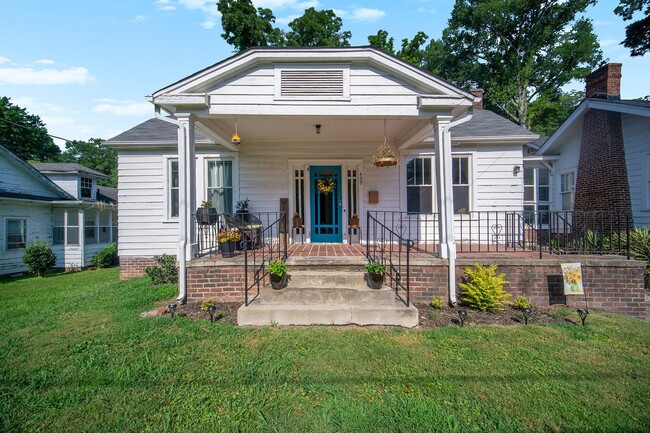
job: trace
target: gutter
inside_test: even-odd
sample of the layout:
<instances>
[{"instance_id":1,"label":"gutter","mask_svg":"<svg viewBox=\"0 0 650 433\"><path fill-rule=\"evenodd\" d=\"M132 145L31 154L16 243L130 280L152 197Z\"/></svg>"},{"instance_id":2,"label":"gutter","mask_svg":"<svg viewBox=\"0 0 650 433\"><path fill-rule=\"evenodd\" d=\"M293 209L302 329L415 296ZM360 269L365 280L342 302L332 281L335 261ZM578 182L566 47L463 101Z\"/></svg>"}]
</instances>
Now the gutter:
<instances>
[{"instance_id":1,"label":"gutter","mask_svg":"<svg viewBox=\"0 0 650 433\"><path fill-rule=\"evenodd\" d=\"M456 293L456 275L455 271L456 265L456 249L455 236L453 236L454 230L451 230L453 239L447 239L448 259L448 263L449 303L455 306L458 304ZM472 119L473 115L472 111L468 110L468 115L463 118L451 122L443 127L441 132L443 137L449 137L450 147L451 145L451 135L450 130L451 128L467 122ZM450 219L448 215L444 215L448 223L454 224L453 214Z\"/></svg>"},{"instance_id":2,"label":"gutter","mask_svg":"<svg viewBox=\"0 0 650 433\"><path fill-rule=\"evenodd\" d=\"M187 302L187 272L186 249L188 244L187 233L187 219L186 206L187 208L186 169L185 143L186 133L185 126L181 121L164 116L160 112L160 106L155 105L155 117L160 120L170 123L178 127L178 143L179 165L179 205L184 204L178 207L182 210L179 213L179 239L177 260L179 264L179 292L177 300L183 304ZM181 151L183 152L182 165L181 164Z\"/></svg>"}]
</instances>

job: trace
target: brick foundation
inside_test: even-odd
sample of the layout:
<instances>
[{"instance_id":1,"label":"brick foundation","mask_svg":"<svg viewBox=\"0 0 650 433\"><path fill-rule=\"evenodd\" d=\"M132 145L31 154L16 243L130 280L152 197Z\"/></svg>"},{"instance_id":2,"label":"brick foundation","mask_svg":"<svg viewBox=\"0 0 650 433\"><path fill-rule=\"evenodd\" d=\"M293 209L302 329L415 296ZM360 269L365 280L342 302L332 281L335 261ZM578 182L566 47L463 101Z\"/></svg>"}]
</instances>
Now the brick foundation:
<instances>
[{"instance_id":1,"label":"brick foundation","mask_svg":"<svg viewBox=\"0 0 650 433\"><path fill-rule=\"evenodd\" d=\"M156 264L153 258L147 257L140 257L120 256L119 260L120 262L120 279L127 279L141 276L145 275L144 269L151 266Z\"/></svg>"}]
</instances>

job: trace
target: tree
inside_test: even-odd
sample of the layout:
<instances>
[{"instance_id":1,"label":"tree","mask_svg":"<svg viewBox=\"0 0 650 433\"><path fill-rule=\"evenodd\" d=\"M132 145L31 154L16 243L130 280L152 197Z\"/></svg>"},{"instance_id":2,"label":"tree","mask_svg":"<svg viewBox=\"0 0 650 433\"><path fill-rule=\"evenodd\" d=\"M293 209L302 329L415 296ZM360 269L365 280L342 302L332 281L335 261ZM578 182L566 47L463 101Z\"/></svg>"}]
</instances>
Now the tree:
<instances>
[{"instance_id":1,"label":"tree","mask_svg":"<svg viewBox=\"0 0 650 433\"><path fill-rule=\"evenodd\" d=\"M403 60L419 67L422 66L424 52L420 47L429 38L425 33L420 31L410 40L405 37L402 41L401 49L395 53L394 46L394 38L388 36L388 32L384 30L379 30L376 35L371 35L367 37L370 45L389 53L395 55Z\"/></svg>"},{"instance_id":2,"label":"tree","mask_svg":"<svg viewBox=\"0 0 650 433\"><path fill-rule=\"evenodd\" d=\"M646 7L645 12L645 17L633 22L626 27L626 35L625 39L621 44L630 49L632 57L639 56L643 56L650 48L650 0L620 0L619 5L613 10L616 14L622 17L624 21L628 21L632 19L635 12L642 11L644 6Z\"/></svg>"},{"instance_id":3,"label":"tree","mask_svg":"<svg viewBox=\"0 0 650 433\"><path fill-rule=\"evenodd\" d=\"M376 35L371 35L367 37L369 44L374 47L391 54L395 54L394 45L394 37L388 37L388 32L385 30L379 30Z\"/></svg>"},{"instance_id":4,"label":"tree","mask_svg":"<svg viewBox=\"0 0 650 433\"><path fill-rule=\"evenodd\" d=\"M542 95L530 103L528 113L528 124L531 125L531 130L535 133L542 135L550 135L558 129L571 113L584 99L584 91L574 91L566 92L562 92L555 96Z\"/></svg>"},{"instance_id":5,"label":"tree","mask_svg":"<svg viewBox=\"0 0 650 433\"><path fill-rule=\"evenodd\" d=\"M602 53L590 20L585 18L576 19L577 15L584 12L596 0L456 0L448 26L443 33L444 55L441 60L446 63L441 68L442 75L463 87L481 87L486 89L485 100L487 108L492 108L525 127L529 127L528 106L535 98L543 96L547 98L557 97L563 85L574 79L580 79L602 62Z\"/></svg>"},{"instance_id":6,"label":"tree","mask_svg":"<svg viewBox=\"0 0 650 433\"><path fill-rule=\"evenodd\" d=\"M108 175L111 178L104 180L98 180L98 184L110 187L117 187L117 152L105 146L102 139L91 138L87 141L75 140L66 143L66 150L60 155L59 162L65 162L78 163L92 169Z\"/></svg>"},{"instance_id":7,"label":"tree","mask_svg":"<svg viewBox=\"0 0 650 433\"><path fill-rule=\"evenodd\" d=\"M305 10L304 14L290 22L289 25L292 31L285 33L286 41L286 45L295 47L312 46L342 47L349 46L349 40L352 35L350 31L341 31L342 25L342 19L335 14L333 10L324 10L318 11L313 7Z\"/></svg>"},{"instance_id":8,"label":"tree","mask_svg":"<svg viewBox=\"0 0 650 433\"><path fill-rule=\"evenodd\" d=\"M256 46L270 46L283 45L283 39L281 30L272 26L275 21L275 17L270 9L266 8L255 8L251 0L218 0L217 7L222 16L221 19L223 31L222 36L228 44L233 45L239 53L248 48Z\"/></svg>"},{"instance_id":9,"label":"tree","mask_svg":"<svg viewBox=\"0 0 650 433\"><path fill-rule=\"evenodd\" d=\"M60 154L60 150L53 141L39 116L29 114L25 109L11 103L9 97L0 97L0 144L11 151L24 160L32 160L42 162L53 160Z\"/></svg>"}]
</instances>

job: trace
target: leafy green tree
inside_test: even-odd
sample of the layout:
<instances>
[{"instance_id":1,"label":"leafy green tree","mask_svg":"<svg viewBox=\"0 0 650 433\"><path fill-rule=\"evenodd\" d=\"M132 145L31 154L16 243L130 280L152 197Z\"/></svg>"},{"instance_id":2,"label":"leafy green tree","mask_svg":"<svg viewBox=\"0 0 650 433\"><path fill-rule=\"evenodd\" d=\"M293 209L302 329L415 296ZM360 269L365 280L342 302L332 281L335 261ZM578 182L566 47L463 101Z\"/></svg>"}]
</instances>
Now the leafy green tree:
<instances>
[{"instance_id":1,"label":"leafy green tree","mask_svg":"<svg viewBox=\"0 0 650 433\"><path fill-rule=\"evenodd\" d=\"M98 184L110 187L117 187L117 152L105 146L102 139L91 138L87 141L75 140L66 143L66 150L60 155L59 162L67 162L78 163L92 169L108 175L111 178L104 180L98 180Z\"/></svg>"},{"instance_id":2,"label":"leafy green tree","mask_svg":"<svg viewBox=\"0 0 650 433\"><path fill-rule=\"evenodd\" d=\"M388 36L388 32L384 30L379 30L376 35L371 35L367 37L370 45L377 48L394 55L406 61L419 67L422 66L424 52L421 48L421 45L425 43L428 37L425 33L420 31L410 40L405 37L402 41L401 49L395 53L394 44L394 38Z\"/></svg>"},{"instance_id":3,"label":"leafy green tree","mask_svg":"<svg viewBox=\"0 0 650 433\"><path fill-rule=\"evenodd\" d=\"M494 109L525 127L529 127L528 107L532 100L542 96L549 98L558 95L562 86L574 79L580 79L602 62L602 53L590 19L578 18L596 0L456 0L448 26L443 33L444 55L442 59L445 63L441 68L442 75L463 87L481 87L486 89L485 100L487 107Z\"/></svg>"},{"instance_id":4,"label":"leafy green tree","mask_svg":"<svg viewBox=\"0 0 650 433\"><path fill-rule=\"evenodd\" d=\"M322 10L318 11L312 7L305 10L304 14L290 22L289 25L292 31L285 33L286 41L287 46L299 47L316 46L339 47L349 46L349 40L352 35L350 31L341 31L342 25L342 19L335 14L333 10Z\"/></svg>"},{"instance_id":5,"label":"leafy green tree","mask_svg":"<svg viewBox=\"0 0 650 433\"><path fill-rule=\"evenodd\" d=\"M248 48L258 46L276 46L283 45L283 39L281 30L272 26L275 21L275 17L271 9L265 8L255 8L251 0L218 0L217 7L222 16L221 19L223 31L222 36L228 44L233 45L238 52L240 52Z\"/></svg>"},{"instance_id":6,"label":"leafy green tree","mask_svg":"<svg viewBox=\"0 0 650 433\"><path fill-rule=\"evenodd\" d=\"M536 133L542 135L550 135L558 129L576 107L581 103L584 98L584 91L571 91L569 92L560 92L559 94L550 96L546 95L542 95L530 103L528 113L528 124L531 125L531 130Z\"/></svg>"},{"instance_id":7,"label":"leafy green tree","mask_svg":"<svg viewBox=\"0 0 650 433\"><path fill-rule=\"evenodd\" d=\"M642 56L650 50L650 0L620 0L619 5L613 10L616 14L622 17L624 21L632 20L635 12L640 11L645 7L645 17L633 22L626 27L626 35L625 39L621 44L630 49L632 57L638 56Z\"/></svg>"},{"instance_id":8,"label":"leafy green tree","mask_svg":"<svg viewBox=\"0 0 650 433\"><path fill-rule=\"evenodd\" d=\"M379 30L376 35L371 35L367 37L369 44L374 47L391 54L395 54L394 45L394 38L392 37L389 38L387 30Z\"/></svg>"},{"instance_id":9,"label":"leafy green tree","mask_svg":"<svg viewBox=\"0 0 650 433\"><path fill-rule=\"evenodd\" d=\"M36 115L29 114L25 109L11 103L9 97L0 97L0 144L11 151L24 160L32 160L42 162L53 160L60 154L60 150L53 141L40 117Z\"/></svg>"}]
</instances>

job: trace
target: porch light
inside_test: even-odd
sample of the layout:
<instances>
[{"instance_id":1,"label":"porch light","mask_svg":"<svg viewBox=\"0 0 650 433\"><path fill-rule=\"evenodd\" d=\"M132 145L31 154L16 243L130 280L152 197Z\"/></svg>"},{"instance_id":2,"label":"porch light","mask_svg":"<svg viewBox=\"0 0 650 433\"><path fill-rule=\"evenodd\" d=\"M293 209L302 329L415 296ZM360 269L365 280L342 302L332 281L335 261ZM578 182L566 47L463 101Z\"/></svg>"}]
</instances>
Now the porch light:
<instances>
[{"instance_id":1,"label":"porch light","mask_svg":"<svg viewBox=\"0 0 650 433\"><path fill-rule=\"evenodd\" d=\"M528 325L529 318L532 311L530 308L524 308L522 311L524 316L525 324L526 325Z\"/></svg>"},{"instance_id":2,"label":"porch light","mask_svg":"<svg viewBox=\"0 0 650 433\"><path fill-rule=\"evenodd\" d=\"M168 304L167 308L171 316L171 318L173 318L177 307L177 304L173 303L174 304Z\"/></svg>"},{"instance_id":3,"label":"porch light","mask_svg":"<svg viewBox=\"0 0 650 433\"><path fill-rule=\"evenodd\" d=\"M208 312L210 317L210 321L213 322L214 322L214 316L216 308L214 305L209 305L207 309Z\"/></svg>"},{"instance_id":4,"label":"porch light","mask_svg":"<svg viewBox=\"0 0 650 433\"><path fill-rule=\"evenodd\" d=\"M317 124L315 125L316 133L316 134L320 134L321 132L321 124Z\"/></svg>"},{"instance_id":5,"label":"porch light","mask_svg":"<svg viewBox=\"0 0 650 433\"><path fill-rule=\"evenodd\" d=\"M588 314L589 314L588 310L584 309L577 309L577 313L578 313L580 318L582 322L582 325L585 326L585 322Z\"/></svg>"},{"instance_id":6,"label":"porch light","mask_svg":"<svg viewBox=\"0 0 650 433\"><path fill-rule=\"evenodd\" d=\"M237 145L241 143L241 138L238 134L238 124L236 119L235 124L235 133L232 135L231 140L232 144L233 144Z\"/></svg>"},{"instance_id":7,"label":"porch light","mask_svg":"<svg viewBox=\"0 0 650 433\"><path fill-rule=\"evenodd\" d=\"M458 312L460 320L460 326L462 327L464 326L464 322L466 319L468 313L466 309L464 308L460 308Z\"/></svg>"},{"instance_id":8,"label":"porch light","mask_svg":"<svg viewBox=\"0 0 650 433\"><path fill-rule=\"evenodd\" d=\"M513 176L516 177L521 171L521 166L517 165L516 165L514 166L513 167Z\"/></svg>"}]
</instances>

